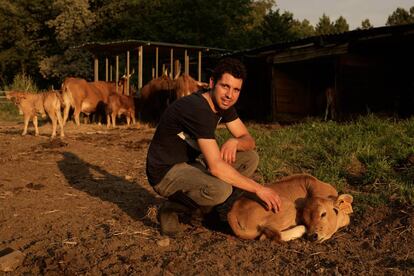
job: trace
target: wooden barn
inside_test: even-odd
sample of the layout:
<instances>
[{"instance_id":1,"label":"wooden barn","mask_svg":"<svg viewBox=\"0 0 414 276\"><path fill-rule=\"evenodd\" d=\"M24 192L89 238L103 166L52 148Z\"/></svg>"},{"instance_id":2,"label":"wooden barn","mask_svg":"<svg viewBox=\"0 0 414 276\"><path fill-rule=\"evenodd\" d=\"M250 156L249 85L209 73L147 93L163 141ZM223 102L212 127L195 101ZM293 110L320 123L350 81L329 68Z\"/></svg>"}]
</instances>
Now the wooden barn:
<instances>
[{"instance_id":1,"label":"wooden barn","mask_svg":"<svg viewBox=\"0 0 414 276\"><path fill-rule=\"evenodd\" d=\"M311 37L300 40L272 45L265 47L240 52L235 55L242 58L248 69L248 76L238 105L239 113L243 118L262 121L276 121L285 118L302 118L306 116L324 116L326 104L325 88L332 87L335 91L335 99L338 118L344 119L355 114L365 114L369 112L378 112L408 116L414 114L414 24L390 26L361 30L355 30L343 33Z\"/></svg>"}]
</instances>

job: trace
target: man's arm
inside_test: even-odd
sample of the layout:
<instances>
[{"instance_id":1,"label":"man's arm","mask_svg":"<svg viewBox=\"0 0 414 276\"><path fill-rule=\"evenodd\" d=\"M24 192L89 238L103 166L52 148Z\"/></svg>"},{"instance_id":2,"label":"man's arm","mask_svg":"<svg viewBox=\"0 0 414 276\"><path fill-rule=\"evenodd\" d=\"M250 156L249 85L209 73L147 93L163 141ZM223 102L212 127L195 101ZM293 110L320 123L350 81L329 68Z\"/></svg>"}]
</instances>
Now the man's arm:
<instances>
[{"instance_id":1,"label":"man's arm","mask_svg":"<svg viewBox=\"0 0 414 276\"><path fill-rule=\"evenodd\" d=\"M217 142L213 139L197 139L198 143L203 154L206 160L211 174L228 183L243 190L254 193L267 204L269 210L273 210L277 212L280 209L281 203L280 199L277 193L271 189L260 184L249 178L242 175L228 163L222 159Z\"/></svg>"},{"instance_id":2,"label":"man's arm","mask_svg":"<svg viewBox=\"0 0 414 276\"><path fill-rule=\"evenodd\" d=\"M232 135L233 137L227 140L221 147L220 154L223 160L230 164L236 161L236 151L246 151L251 150L255 148L255 142L252 136L251 136L243 122L238 118L237 119L226 124L226 126Z\"/></svg>"}]
</instances>

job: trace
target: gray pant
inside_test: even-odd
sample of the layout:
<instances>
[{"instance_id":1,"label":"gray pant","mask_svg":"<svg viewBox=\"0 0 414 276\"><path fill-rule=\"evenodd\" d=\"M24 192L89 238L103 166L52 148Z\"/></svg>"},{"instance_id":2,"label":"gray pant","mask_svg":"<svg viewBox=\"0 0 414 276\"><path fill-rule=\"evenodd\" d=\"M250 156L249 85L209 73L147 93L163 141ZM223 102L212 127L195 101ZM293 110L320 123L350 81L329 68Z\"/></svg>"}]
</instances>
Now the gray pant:
<instances>
[{"instance_id":1,"label":"gray pant","mask_svg":"<svg viewBox=\"0 0 414 276\"><path fill-rule=\"evenodd\" d=\"M190 164L186 163L180 163L173 166L167 173L161 181L161 182L154 186L154 190L161 195L165 197L168 197L179 191L181 191L200 206L214 206L223 203L229 198L233 191L232 185L223 181L216 177L210 174L205 162L201 156L196 162ZM253 151L237 152L236 161L232 166L243 175L249 177L255 172L259 162L258 154L252 150Z\"/></svg>"}]
</instances>

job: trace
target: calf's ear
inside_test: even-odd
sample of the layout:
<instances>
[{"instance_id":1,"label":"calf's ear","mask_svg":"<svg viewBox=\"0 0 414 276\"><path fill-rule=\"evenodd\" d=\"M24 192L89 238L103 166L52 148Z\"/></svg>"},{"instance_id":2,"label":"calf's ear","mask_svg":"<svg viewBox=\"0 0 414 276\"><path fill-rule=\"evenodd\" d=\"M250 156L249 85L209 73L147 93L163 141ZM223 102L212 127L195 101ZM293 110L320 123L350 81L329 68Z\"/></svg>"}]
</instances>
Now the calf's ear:
<instances>
[{"instance_id":1,"label":"calf's ear","mask_svg":"<svg viewBox=\"0 0 414 276\"><path fill-rule=\"evenodd\" d=\"M349 214L353 212L352 206L353 198L351 195L347 194L343 194L339 196L338 196L337 200L336 198L335 207L344 212L345 214Z\"/></svg>"}]
</instances>

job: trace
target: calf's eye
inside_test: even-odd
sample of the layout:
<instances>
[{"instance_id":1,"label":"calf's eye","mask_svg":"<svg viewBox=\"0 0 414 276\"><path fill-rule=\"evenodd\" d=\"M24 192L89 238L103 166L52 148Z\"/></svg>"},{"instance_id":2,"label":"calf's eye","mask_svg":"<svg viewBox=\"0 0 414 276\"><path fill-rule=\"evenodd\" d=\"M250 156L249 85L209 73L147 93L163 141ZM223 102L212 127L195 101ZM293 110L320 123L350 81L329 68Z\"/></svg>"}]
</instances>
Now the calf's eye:
<instances>
[{"instance_id":1,"label":"calf's eye","mask_svg":"<svg viewBox=\"0 0 414 276\"><path fill-rule=\"evenodd\" d=\"M321 215L322 218L326 216L326 212L323 212Z\"/></svg>"}]
</instances>

